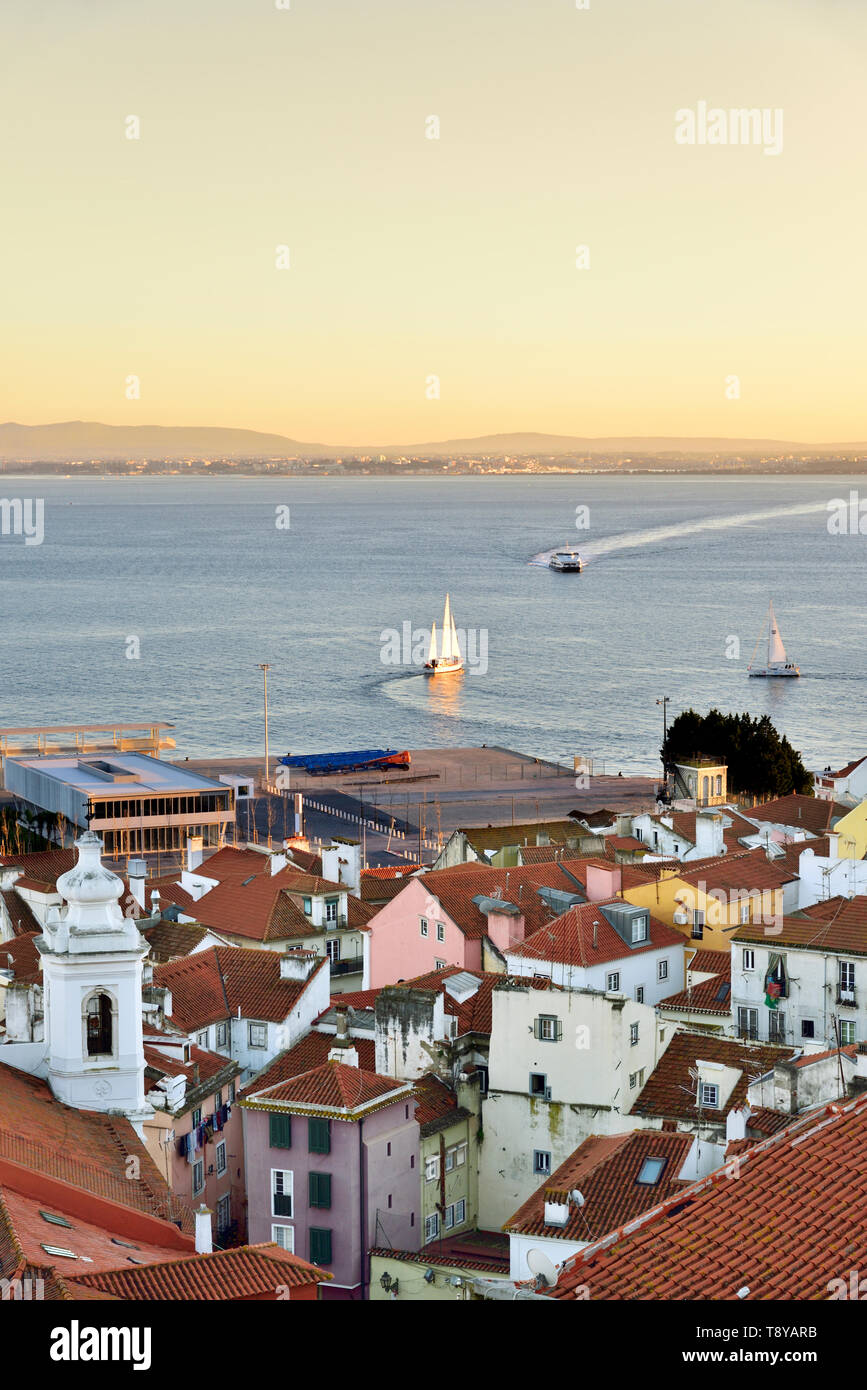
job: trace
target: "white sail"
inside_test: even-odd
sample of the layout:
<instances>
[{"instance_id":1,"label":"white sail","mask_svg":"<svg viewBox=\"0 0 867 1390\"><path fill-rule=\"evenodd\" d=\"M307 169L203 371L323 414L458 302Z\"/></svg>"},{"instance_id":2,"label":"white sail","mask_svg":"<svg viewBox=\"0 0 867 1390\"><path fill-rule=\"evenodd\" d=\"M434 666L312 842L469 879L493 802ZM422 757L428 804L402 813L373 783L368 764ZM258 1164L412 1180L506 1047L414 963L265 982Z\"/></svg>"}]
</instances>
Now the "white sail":
<instances>
[{"instance_id":1,"label":"white sail","mask_svg":"<svg viewBox=\"0 0 867 1390\"><path fill-rule=\"evenodd\" d=\"M453 613L451 619L452 653L453 657L458 658L460 657L460 650L456 628Z\"/></svg>"},{"instance_id":2,"label":"white sail","mask_svg":"<svg viewBox=\"0 0 867 1390\"><path fill-rule=\"evenodd\" d=\"M786 652L780 635L775 616L772 603L769 607L768 666L777 665L786 665Z\"/></svg>"},{"instance_id":3,"label":"white sail","mask_svg":"<svg viewBox=\"0 0 867 1390\"><path fill-rule=\"evenodd\" d=\"M436 625L434 621L432 628L430 646L428 656L428 661L431 662L437 659Z\"/></svg>"},{"instance_id":4,"label":"white sail","mask_svg":"<svg viewBox=\"0 0 867 1390\"><path fill-rule=\"evenodd\" d=\"M455 654L452 648L452 621L450 611L450 601L448 593L446 596L443 620L443 633L441 658L446 659L450 658Z\"/></svg>"}]
</instances>

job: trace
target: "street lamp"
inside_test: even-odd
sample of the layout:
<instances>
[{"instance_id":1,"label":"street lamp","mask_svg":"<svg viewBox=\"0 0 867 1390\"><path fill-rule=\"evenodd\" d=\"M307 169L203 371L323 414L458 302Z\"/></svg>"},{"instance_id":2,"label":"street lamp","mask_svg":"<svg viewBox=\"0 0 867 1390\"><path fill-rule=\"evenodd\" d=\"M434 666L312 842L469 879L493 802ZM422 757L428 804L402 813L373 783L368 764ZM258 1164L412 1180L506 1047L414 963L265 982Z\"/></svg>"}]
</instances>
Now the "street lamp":
<instances>
[{"instance_id":1,"label":"street lamp","mask_svg":"<svg viewBox=\"0 0 867 1390\"><path fill-rule=\"evenodd\" d=\"M268 730L268 706L267 683L267 674L271 664L264 663L260 663L259 666L263 673L264 693L264 714L265 736L265 787L268 787L270 780L269 753Z\"/></svg>"}]
</instances>

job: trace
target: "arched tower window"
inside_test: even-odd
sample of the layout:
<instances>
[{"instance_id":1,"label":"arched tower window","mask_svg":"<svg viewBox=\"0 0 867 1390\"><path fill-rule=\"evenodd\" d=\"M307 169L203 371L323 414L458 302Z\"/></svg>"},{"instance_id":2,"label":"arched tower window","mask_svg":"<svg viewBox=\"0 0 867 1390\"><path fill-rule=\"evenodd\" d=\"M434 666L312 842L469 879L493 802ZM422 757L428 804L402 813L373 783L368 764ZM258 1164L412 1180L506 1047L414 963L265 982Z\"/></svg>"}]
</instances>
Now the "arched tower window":
<instances>
[{"instance_id":1,"label":"arched tower window","mask_svg":"<svg viewBox=\"0 0 867 1390\"><path fill-rule=\"evenodd\" d=\"M702 800L707 803L709 796L709 778L705 775L702 779Z\"/></svg>"},{"instance_id":2,"label":"arched tower window","mask_svg":"<svg viewBox=\"0 0 867 1390\"><path fill-rule=\"evenodd\" d=\"M111 1055L113 1048L113 1013L112 1000L107 993L97 993L87 1000L85 1013L86 1023L86 1047L88 1056Z\"/></svg>"},{"instance_id":3,"label":"arched tower window","mask_svg":"<svg viewBox=\"0 0 867 1390\"><path fill-rule=\"evenodd\" d=\"M722 776L717 774L716 781L716 795L722 795Z\"/></svg>"}]
</instances>

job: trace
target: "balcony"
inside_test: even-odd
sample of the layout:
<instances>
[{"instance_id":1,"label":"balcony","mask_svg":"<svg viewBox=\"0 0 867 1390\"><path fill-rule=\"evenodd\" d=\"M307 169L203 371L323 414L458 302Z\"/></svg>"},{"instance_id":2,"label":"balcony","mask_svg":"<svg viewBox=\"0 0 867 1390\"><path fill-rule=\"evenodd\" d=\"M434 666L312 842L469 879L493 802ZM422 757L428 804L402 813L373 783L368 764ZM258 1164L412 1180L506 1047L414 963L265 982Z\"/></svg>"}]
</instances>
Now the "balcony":
<instances>
[{"instance_id":1,"label":"balcony","mask_svg":"<svg viewBox=\"0 0 867 1390\"><path fill-rule=\"evenodd\" d=\"M361 973L363 970L363 957L354 957L331 962L331 976L347 975L355 973Z\"/></svg>"},{"instance_id":2,"label":"balcony","mask_svg":"<svg viewBox=\"0 0 867 1390\"><path fill-rule=\"evenodd\" d=\"M348 919L346 914L338 914L335 918L326 919L323 923L325 930L331 930L339 928L346 928L348 925Z\"/></svg>"},{"instance_id":3,"label":"balcony","mask_svg":"<svg viewBox=\"0 0 867 1390\"><path fill-rule=\"evenodd\" d=\"M839 1006L856 1008L856 992L854 988L849 988L839 987L836 998L836 1002Z\"/></svg>"},{"instance_id":4,"label":"balcony","mask_svg":"<svg viewBox=\"0 0 867 1390\"><path fill-rule=\"evenodd\" d=\"M748 1026L738 1026L737 1035L742 1040L758 1041L758 1024Z\"/></svg>"}]
</instances>

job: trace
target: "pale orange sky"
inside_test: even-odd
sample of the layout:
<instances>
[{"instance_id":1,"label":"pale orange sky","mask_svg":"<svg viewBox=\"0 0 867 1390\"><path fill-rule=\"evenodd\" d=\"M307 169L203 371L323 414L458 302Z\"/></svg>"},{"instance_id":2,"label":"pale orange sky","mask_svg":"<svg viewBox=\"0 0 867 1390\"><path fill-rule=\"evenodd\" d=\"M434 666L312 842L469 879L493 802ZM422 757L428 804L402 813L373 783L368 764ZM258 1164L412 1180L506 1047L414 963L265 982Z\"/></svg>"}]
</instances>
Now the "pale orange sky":
<instances>
[{"instance_id":1,"label":"pale orange sky","mask_svg":"<svg viewBox=\"0 0 867 1390\"><path fill-rule=\"evenodd\" d=\"M244 426L334 444L415 442L517 429L583 434L713 434L844 442L867 437L863 374L865 179L867 7L862 0L592 0L587 12L564 0L293 0L289 11L259 0L48 0L5 17L0 174L3 189L0 417L34 424L63 419ZM783 150L677 145L674 112L697 105L783 109ZM127 376L141 377L141 399L124 398ZM590 246L590 269L575 269L576 245ZM276 247L290 246L291 269L275 269ZM140 117L140 140L125 139L126 116ZM425 139L427 116L440 117L440 140ZM726 399L726 376L739 376L741 399ZM440 400L425 399L427 377L440 378Z\"/></svg>"}]
</instances>

